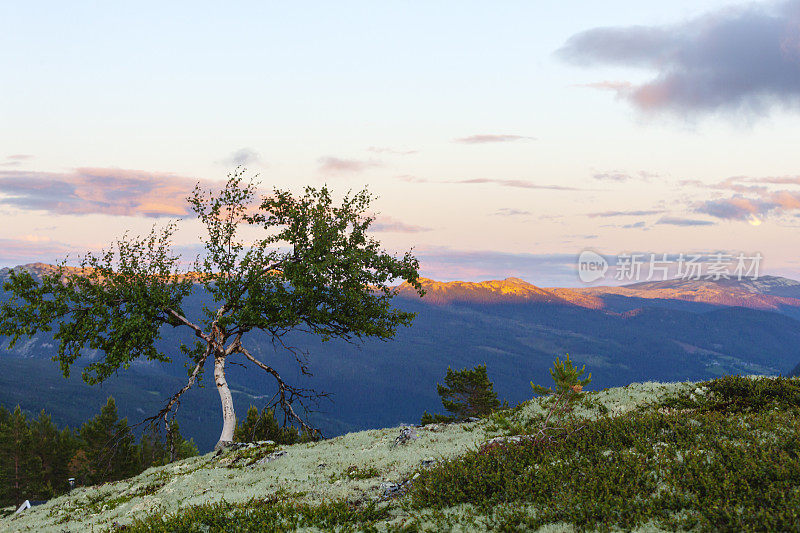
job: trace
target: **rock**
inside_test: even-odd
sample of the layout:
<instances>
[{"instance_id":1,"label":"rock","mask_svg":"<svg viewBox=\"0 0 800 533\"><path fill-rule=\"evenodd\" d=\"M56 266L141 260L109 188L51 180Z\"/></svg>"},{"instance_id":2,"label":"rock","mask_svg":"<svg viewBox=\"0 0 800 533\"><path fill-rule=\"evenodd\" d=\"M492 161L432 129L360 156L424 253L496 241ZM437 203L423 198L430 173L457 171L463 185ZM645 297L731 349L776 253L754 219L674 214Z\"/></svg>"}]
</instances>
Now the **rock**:
<instances>
[{"instance_id":1,"label":"rock","mask_svg":"<svg viewBox=\"0 0 800 533\"><path fill-rule=\"evenodd\" d=\"M254 463L255 465L265 464L273 461L277 459L286 455L288 453L284 450L278 450Z\"/></svg>"},{"instance_id":2,"label":"rock","mask_svg":"<svg viewBox=\"0 0 800 533\"><path fill-rule=\"evenodd\" d=\"M528 436L518 435L513 436L502 436L493 438L483 444L483 447L493 446L505 444L517 444L523 441L528 440L532 440L532 437Z\"/></svg>"},{"instance_id":3,"label":"rock","mask_svg":"<svg viewBox=\"0 0 800 533\"><path fill-rule=\"evenodd\" d=\"M389 482L382 482L379 487L382 493L382 497L388 497L397 494L401 490L401 485L395 483Z\"/></svg>"},{"instance_id":4,"label":"rock","mask_svg":"<svg viewBox=\"0 0 800 533\"><path fill-rule=\"evenodd\" d=\"M317 468L324 468L328 465L325 463L319 463L317 466Z\"/></svg>"},{"instance_id":5,"label":"rock","mask_svg":"<svg viewBox=\"0 0 800 533\"><path fill-rule=\"evenodd\" d=\"M409 426L409 427L402 428L400 434L395 440L393 447L399 444L405 444L420 437L416 433L414 428Z\"/></svg>"},{"instance_id":6,"label":"rock","mask_svg":"<svg viewBox=\"0 0 800 533\"><path fill-rule=\"evenodd\" d=\"M427 457L429 458L423 459L420 464L424 467L429 467L437 463L438 462L435 458L431 457Z\"/></svg>"},{"instance_id":7,"label":"rock","mask_svg":"<svg viewBox=\"0 0 800 533\"><path fill-rule=\"evenodd\" d=\"M480 418L476 417L469 417L465 419L465 422L476 422L480 421Z\"/></svg>"}]
</instances>

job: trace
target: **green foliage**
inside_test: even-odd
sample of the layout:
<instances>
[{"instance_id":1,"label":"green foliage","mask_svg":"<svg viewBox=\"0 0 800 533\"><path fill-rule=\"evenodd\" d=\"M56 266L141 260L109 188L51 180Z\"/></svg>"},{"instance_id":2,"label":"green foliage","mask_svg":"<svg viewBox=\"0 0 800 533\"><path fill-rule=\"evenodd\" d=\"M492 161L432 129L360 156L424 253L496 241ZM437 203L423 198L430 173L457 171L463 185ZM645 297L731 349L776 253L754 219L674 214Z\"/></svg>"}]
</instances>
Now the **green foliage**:
<instances>
[{"instance_id":1,"label":"green foliage","mask_svg":"<svg viewBox=\"0 0 800 533\"><path fill-rule=\"evenodd\" d=\"M26 499L38 500L50 498L67 490L67 480L70 476L70 459L77 448L78 443L69 428L59 431L53 424L49 416L43 410L36 419L29 419L18 405L12 414L0 406L0 505L12 504L17 505Z\"/></svg>"},{"instance_id":2,"label":"green foliage","mask_svg":"<svg viewBox=\"0 0 800 533\"><path fill-rule=\"evenodd\" d=\"M471 417L484 417L501 407L501 403L493 389L493 383L488 379L486 365L479 365L471 369L465 369L454 371L449 366L445 378L445 385L437 384L437 391L445 409L453 413L455 419L462 420ZM439 415L431 416L426 411L423 417L423 424L434 422L447 422L449 418Z\"/></svg>"},{"instance_id":3,"label":"green foliage","mask_svg":"<svg viewBox=\"0 0 800 533\"><path fill-rule=\"evenodd\" d=\"M102 382L121 368L127 368L133 360L143 357L148 360L168 361L170 357L156 349L154 343L160 338L159 329L167 320L166 309L179 308L183 298L191 292L191 281L177 277L177 256L170 255L169 244L176 225L170 224L160 233L155 230L142 239L123 238L115 243L114 247L97 255L89 253L83 258L79 269L69 269L63 263L37 281L29 271L18 269L11 271L4 287L12 296L0 307L0 334L10 337L10 349L22 337L50 331L56 326L55 340L59 343L54 360L58 361L65 376L69 376L70 368L84 348L101 351L104 357L87 365L82 372L83 379L90 384Z\"/></svg>"},{"instance_id":4,"label":"green foliage","mask_svg":"<svg viewBox=\"0 0 800 533\"><path fill-rule=\"evenodd\" d=\"M250 466L267 457L278 449L277 444L261 444L253 447L233 450L219 461L228 468L243 468Z\"/></svg>"},{"instance_id":5,"label":"green foliage","mask_svg":"<svg viewBox=\"0 0 800 533\"><path fill-rule=\"evenodd\" d=\"M83 424L79 431L81 446L85 461L80 464L75 477L83 484L94 484L106 481L113 481L132 476L137 472L138 468L136 457L134 437L126 419L119 420L115 402L113 397L109 397L107 402L101 409L100 413L92 419Z\"/></svg>"},{"instance_id":6,"label":"green foliage","mask_svg":"<svg viewBox=\"0 0 800 533\"><path fill-rule=\"evenodd\" d=\"M274 410L265 408L260 411L256 406L251 405L243 422L237 424L234 433L234 442L254 442L271 440L277 444L292 444L300 442L308 442L315 439L306 432L300 432L295 426L281 426L275 416Z\"/></svg>"},{"instance_id":7,"label":"green foliage","mask_svg":"<svg viewBox=\"0 0 800 533\"><path fill-rule=\"evenodd\" d=\"M564 521L580 529L634 529L652 521L658 527L669 530L734 531L795 530L800 520L800 436L798 395L800 380L725 378L705 383L708 393L689 393L646 410L612 418L604 417L592 422L569 421L573 430L556 441L524 440L517 444L492 445L422 471L411 489L412 507L442 509L465 502L476 506L475 515L488 522L490 529L507 530L533 529ZM675 411L676 404L689 411Z\"/></svg>"},{"instance_id":8,"label":"green foliage","mask_svg":"<svg viewBox=\"0 0 800 533\"><path fill-rule=\"evenodd\" d=\"M171 398L164 410L174 409L181 395L202 378L205 361L211 357L224 376L224 360L233 355L249 361L275 378L282 410L296 423L310 429L291 406L292 401L314 398L314 392L292 387L270 366L254 358L246 349L247 334L258 329L270 335L276 347L286 348L296 359L302 373L308 373L303 353L282 343L282 336L297 329L328 339L392 338L398 327L410 325L415 315L392 307L391 302L397 291L389 284L401 278L423 293L418 277L419 262L409 252L400 257L384 252L368 230L374 218L368 214L372 197L366 190L345 196L337 203L328 188L307 188L301 196L277 189L259 201L255 182L245 180L242 168L235 171L221 189L205 191L197 187L187 200L206 231L203 257L198 257L192 273L183 272L171 249L175 223L144 237L123 237L99 255L86 254L79 269L69 269L63 263L39 279L23 269L13 270L4 286L11 296L0 308L0 334L11 337L11 347L22 337L56 329L57 359L65 376L84 348L99 350L103 356L85 367L81 377L90 384L100 383L138 358L167 362L170 356L154 347L164 326L188 328L197 338L196 345L175 347L185 356L190 375L187 385ZM195 316L187 316L182 304L198 282L212 298ZM216 381L222 390L224 421L230 426L233 409L226 403L227 383ZM248 231L247 242L239 235Z\"/></svg>"},{"instance_id":9,"label":"green foliage","mask_svg":"<svg viewBox=\"0 0 800 533\"><path fill-rule=\"evenodd\" d=\"M570 415L576 404L582 399L583 389L591 380L591 373L584 378L581 378L585 372L585 365L579 370L573 365L568 354L563 362L557 357L549 370L555 384L555 390L531 383L534 394L548 396L544 404L549 407L549 411L542 423L542 431L549 429L549 424L556 421L560 422Z\"/></svg>"},{"instance_id":10,"label":"green foliage","mask_svg":"<svg viewBox=\"0 0 800 533\"><path fill-rule=\"evenodd\" d=\"M736 375L723 377L715 380L699 383L695 392L665 401L661 407L677 409L698 409L702 411L723 411L727 413L761 411L772 409L789 410L800 408L800 378L749 378Z\"/></svg>"},{"instance_id":11,"label":"green foliage","mask_svg":"<svg viewBox=\"0 0 800 533\"><path fill-rule=\"evenodd\" d=\"M358 480L371 479L380 476L380 471L374 466L366 466L350 465L341 475L332 474L330 477L330 482L334 482L340 479L353 480Z\"/></svg>"},{"instance_id":12,"label":"green foliage","mask_svg":"<svg viewBox=\"0 0 800 533\"><path fill-rule=\"evenodd\" d=\"M585 365L579 370L571 363L569 354L566 354L566 358L563 362L557 357L549 371L555 383L555 390L538 385L531 382L531 386L535 395L553 395L557 397L575 398L591 380L591 374L588 374L586 378L581 378L585 372Z\"/></svg>"},{"instance_id":13,"label":"green foliage","mask_svg":"<svg viewBox=\"0 0 800 533\"><path fill-rule=\"evenodd\" d=\"M448 423L456 421L456 416L452 416L437 414L431 414L424 410L421 420L420 424L423 426L435 423Z\"/></svg>"},{"instance_id":14,"label":"green foliage","mask_svg":"<svg viewBox=\"0 0 800 533\"><path fill-rule=\"evenodd\" d=\"M161 433L156 426L151 426L142 434L138 448L138 470L144 470L151 467L160 466L179 460L198 455L198 450L193 440L187 440L181 435L178 423L172 420L169 429L163 437Z\"/></svg>"},{"instance_id":15,"label":"green foliage","mask_svg":"<svg viewBox=\"0 0 800 533\"><path fill-rule=\"evenodd\" d=\"M359 506L343 500L323 503L318 505L292 503L281 501L277 497L266 501L253 499L249 502L237 504L225 502L190 507L165 516L155 514L143 519L136 519L126 530L132 533L147 532L191 533L209 531L220 531L237 532L254 531L287 532L302 529L314 529L345 532L371 530L374 523L388 518L388 509L375 503L364 504Z\"/></svg>"},{"instance_id":16,"label":"green foliage","mask_svg":"<svg viewBox=\"0 0 800 533\"><path fill-rule=\"evenodd\" d=\"M160 466L175 460L197 455L197 449L193 442L183 439L175 422L165 440L154 431L144 433L139 444L135 444L132 432L125 419L119 420L114 399L110 397L101 412L83 425L77 435L68 428L59 430L43 410L36 419L29 419L18 405L12 413L0 406L0 505L19 504L26 500L48 500L69 490L68 479L73 476L79 484L96 484L132 476L152 466Z\"/></svg>"}]
</instances>

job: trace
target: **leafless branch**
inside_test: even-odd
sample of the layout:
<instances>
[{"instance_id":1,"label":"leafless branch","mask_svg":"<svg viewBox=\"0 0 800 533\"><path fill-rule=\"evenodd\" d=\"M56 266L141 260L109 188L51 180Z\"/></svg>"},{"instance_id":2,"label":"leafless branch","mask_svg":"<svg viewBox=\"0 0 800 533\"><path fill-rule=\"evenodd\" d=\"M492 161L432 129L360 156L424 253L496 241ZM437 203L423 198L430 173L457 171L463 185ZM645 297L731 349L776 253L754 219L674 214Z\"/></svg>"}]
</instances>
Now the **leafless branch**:
<instances>
[{"instance_id":1,"label":"leafless branch","mask_svg":"<svg viewBox=\"0 0 800 533\"><path fill-rule=\"evenodd\" d=\"M302 349L294 346L290 346L285 343L281 335L277 335L273 332L271 341L276 352L278 345L292 354L292 355L299 366L301 373L306 376L312 376L312 375L308 368L308 351Z\"/></svg>"},{"instance_id":2,"label":"leafless branch","mask_svg":"<svg viewBox=\"0 0 800 533\"><path fill-rule=\"evenodd\" d=\"M167 429L169 429L169 424L168 415L175 407L176 412L180 402L181 396L189 390L194 384L202 371L206 361L212 350L212 345L208 344L205 352L197 362L186 384L168 400L164 407L156 414L143 420L140 424L149 423L154 426L158 420L163 419Z\"/></svg>"},{"instance_id":3,"label":"leafless branch","mask_svg":"<svg viewBox=\"0 0 800 533\"><path fill-rule=\"evenodd\" d=\"M278 385L278 391L275 396L274 404L279 405L288 418L300 425L301 429L308 432L313 435L322 436L321 432L307 423L305 419L299 416L292 407L292 403L296 401L307 411L302 399L308 399L317 400L318 398L328 396L324 393L319 393L309 390L293 387L287 384L276 370L255 358L247 349L239 345L237 351L242 354L254 364L274 377Z\"/></svg>"}]
</instances>

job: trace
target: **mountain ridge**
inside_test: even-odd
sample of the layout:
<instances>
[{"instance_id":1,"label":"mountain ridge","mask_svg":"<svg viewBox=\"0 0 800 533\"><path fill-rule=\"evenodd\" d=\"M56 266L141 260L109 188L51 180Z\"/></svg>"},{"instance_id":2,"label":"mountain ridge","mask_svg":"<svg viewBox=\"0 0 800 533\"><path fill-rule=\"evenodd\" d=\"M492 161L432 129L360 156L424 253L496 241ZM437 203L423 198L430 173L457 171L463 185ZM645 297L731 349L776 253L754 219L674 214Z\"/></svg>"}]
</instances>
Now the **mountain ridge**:
<instances>
[{"instance_id":1,"label":"mountain ridge","mask_svg":"<svg viewBox=\"0 0 800 533\"><path fill-rule=\"evenodd\" d=\"M639 282L627 285L568 288L556 287L541 287L517 278L471 282L456 281L440 282L425 278L419 280L427 292L426 297L431 303L511 301L572 305L592 309L605 309L615 311L608 301L614 297L636 299L644 305L649 300L673 300L708 304L725 307L731 306L782 312L785 307L797 310L793 315L800 315L800 282L787 278L772 276L764 276L754 280L747 278L740 280L723 279L717 280L676 278L668 280ZM401 296L409 297L415 294L412 286L406 282L396 287Z\"/></svg>"}]
</instances>

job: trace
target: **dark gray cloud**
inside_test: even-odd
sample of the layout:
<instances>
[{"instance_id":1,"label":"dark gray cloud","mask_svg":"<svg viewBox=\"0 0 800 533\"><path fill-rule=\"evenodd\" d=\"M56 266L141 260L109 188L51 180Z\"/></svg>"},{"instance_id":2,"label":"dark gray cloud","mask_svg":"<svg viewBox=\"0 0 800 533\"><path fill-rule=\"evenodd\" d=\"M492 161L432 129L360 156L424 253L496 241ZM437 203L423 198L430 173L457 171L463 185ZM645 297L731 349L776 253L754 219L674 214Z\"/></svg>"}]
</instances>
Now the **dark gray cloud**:
<instances>
[{"instance_id":1,"label":"dark gray cloud","mask_svg":"<svg viewBox=\"0 0 800 533\"><path fill-rule=\"evenodd\" d=\"M632 210L628 211L610 211L590 213L586 216L593 218L607 218L621 216L646 216L650 215L661 214L665 212L662 210Z\"/></svg>"},{"instance_id":2,"label":"dark gray cloud","mask_svg":"<svg viewBox=\"0 0 800 533\"><path fill-rule=\"evenodd\" d=\"M28 210L39 210L59 214L90 214L94 213L130 216L141 215L150 217L181 216L188 214L186 198L198 180L172 174L110 168L79 168L70 173L59 173L24 171L0 171L0 203Z\"/></svg>"},{"instance_id":3,"label":"dark gray cloud","mask_svg":"<svg viewBox=\"0 0 800 533\"><path fill-rule=\"evenodd\" d=\"M454 142L469 144L479 144L494 143L511 142L523 140L535 140L535 137L517 135L503 134L480 134L454 139Z\"/></svg>"},{"instance_id":4,"label":"dark gray cloud","mask_svg":"<svg viewBox=\"0 0 800 533\"><path fill-rule=\"evenodd\" d=\"M346 159L330 156L319 158L319 170L324 173L358 173L370 168L381 166L380 162L369 160L369 161L350 159Z\"/></svg>"},{"instance_id":5,"label":"dark gray cloud","mask_svg":"<svg viewBox=\"0 0 800 533\"><path fill-rule=\"evenodd\" d=\"M475 179L460 180L448 182L448 183L463 184L495 184L503 186L515 188L536 189L570 191L576 191L583 190L578 188L555 185L544 185L524 180L495 179L487 178L473 178Z\"/></svg>"},{"instance_id":6,"label":"dark gray cloud","mask_svg":"<svg viewBox=\"0 0 800 533\"><path fill-rule=\"evenodd\" d=\"M707 226L716 224L712 221L702 220L682 218L674 217L662 217L655 223L659 225L686 226Z\"/></svg>"},{"instance_id":7,"label":"dark gray cloud","mask_svg":"<svg viewBox=\"0 0 800 533\"><path fill-rule=\"evenodd\" d=\"M261 155L253 148L246 147L235 151L220 161L220 164L227 166L244 166L244 167L261 164L262 162Z\"/></svg>"},{"instance_id":8,"label":"dark gray cloud","mask_svg":"<svg viewBox=\"0 0 800 533\"><path fill-rule=\"evenodd\" d=\"M786 2L750 4L742 7L722 9L684 22L668 26L599 27L573 35L557 53L559 57L578 65L608 64L643 68L655 72L655 77L639 85L626 82L599 82L593 86L612 90L642 110L670 110L682 113L712 111L724 108L742 108L754 112L777 102L795 107L800 101L800 0L791 0Z\"/></svg>"}]
</instances>

